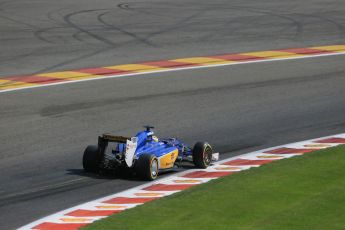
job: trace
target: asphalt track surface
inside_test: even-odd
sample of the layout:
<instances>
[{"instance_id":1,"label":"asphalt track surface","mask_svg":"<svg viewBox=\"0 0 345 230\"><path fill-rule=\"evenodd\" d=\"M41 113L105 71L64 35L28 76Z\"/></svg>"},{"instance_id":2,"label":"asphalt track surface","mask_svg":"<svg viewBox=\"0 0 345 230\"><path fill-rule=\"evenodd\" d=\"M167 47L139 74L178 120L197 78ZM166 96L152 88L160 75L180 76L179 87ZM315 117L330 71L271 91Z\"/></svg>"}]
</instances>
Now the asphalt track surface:
<instances>
[{"instance_id":1,"label":"asphalt track surface","mask_svg":"<svg viewBox=\"0 0 345 230\"><path fill-rule=\"evenodd\" d=\"M135 133L143 124L151 124L157 127L157 136L176 136L191 144L198 140L208 140L223 157L294 141L345 132L345 55L247 64L161 73L30 89L0 94L0 229L13 229L45 215L143 183L135 178L123 178L88 175L83 173L81 163L82 152L87 144L96 143L97 135L106 132L128 135ZM0 75L4 76L61 70L181 57L320 45L343 44L345 35L345 7L342 1L214 1L202 3L198 1L145 1L125 3L114 1L12 1L0 1Z\"/></svg>"},{"instance_id":2,"label":"asphalt track surface","mask_svg":"<svg viewBox=\"0 0 345 230\"><path fill-rule=\"evenodd\" d=\"M0 0L0 76L28 74L61 70L85 68L153 60L160 60L202 55L204 56L217 54L286 48L306 47L314 45L343 44L345 36L345 8L343 0L306 0L302 1L248 0L217 0L209 1L187 0L148 0L124 2L115 0L58 0Z\"/></svg>"}]
</instances>

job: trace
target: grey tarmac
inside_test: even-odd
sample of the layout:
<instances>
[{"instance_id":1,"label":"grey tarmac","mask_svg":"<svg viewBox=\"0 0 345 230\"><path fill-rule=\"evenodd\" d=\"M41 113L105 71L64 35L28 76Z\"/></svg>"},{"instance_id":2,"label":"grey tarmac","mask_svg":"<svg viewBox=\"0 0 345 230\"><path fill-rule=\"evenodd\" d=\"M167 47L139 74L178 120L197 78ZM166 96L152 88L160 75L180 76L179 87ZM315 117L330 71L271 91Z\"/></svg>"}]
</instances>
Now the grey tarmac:
<instances>
[{"instance_id":1,"label":"grey tarmac","mask_svg":"<svg viewBox=\"0 0 345 230\"><path fill-rule=\"evenodd\" d=\"M72 206L144 183L138 179L84 174L80 160L85 146L96 142L98 135L106 131L124 135L132 135L145 124L155 125L158 136L176 136L190 144L202 140L209 141L222 158L276 145L344 132L345 126L345 55L237 65L150 74L123 78L84 82L2 93L0 99L0 229L14 229L38 218ZM345 5L340 1L309 0L305 1L162 1L164 0L123 2L105 0L97 1L0 1L0 76L15 75L144 61L226 53L344 43Z\"/></svg>"}]
</instances>

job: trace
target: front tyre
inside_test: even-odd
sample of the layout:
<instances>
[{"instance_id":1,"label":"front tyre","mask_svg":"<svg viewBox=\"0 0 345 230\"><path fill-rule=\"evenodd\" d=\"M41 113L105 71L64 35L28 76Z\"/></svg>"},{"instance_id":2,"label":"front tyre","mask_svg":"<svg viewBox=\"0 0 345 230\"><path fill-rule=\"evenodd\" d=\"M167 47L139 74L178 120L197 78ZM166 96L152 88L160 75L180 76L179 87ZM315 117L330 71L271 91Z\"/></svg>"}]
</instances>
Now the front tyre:
<instances>
[{"instance_id":1,"label":"front tyre","mask_svg":"<svg viewBox=\"0 0 345 230\"><path fill-rule=\"evenodd\" d=\"M154 155L148 154L141 154L139 158L136 163L135 170L138 176L146 180L150 180L151 181L156 179L158 175L158 159Z\"/></svg>"},{"instance_id":2,"label":"front tyre","mask_svg":"<svg viewBox=\"0 0 345 230\"><path fill-rule=\"evenodd\" d=\"M100 149L98 148L99 147L94 145L90 145L85 149L83 157L83 167L86 172L90 172L95 173L99 172L100 168L100 163L102 159L102 155Z\"/></svg>"},{"instance_id":3,"label":"front tyre","mask_svg":"<svg viewBox=\"0 0 345 230\"><path fill-rule=\"evenodd\" d=\"M194 145L193 152L193 161L196 167L205 169L206 168L211 164L212 156L213 151L211 145L206 142L198 142Z\"/></svg>"}]
</instances>

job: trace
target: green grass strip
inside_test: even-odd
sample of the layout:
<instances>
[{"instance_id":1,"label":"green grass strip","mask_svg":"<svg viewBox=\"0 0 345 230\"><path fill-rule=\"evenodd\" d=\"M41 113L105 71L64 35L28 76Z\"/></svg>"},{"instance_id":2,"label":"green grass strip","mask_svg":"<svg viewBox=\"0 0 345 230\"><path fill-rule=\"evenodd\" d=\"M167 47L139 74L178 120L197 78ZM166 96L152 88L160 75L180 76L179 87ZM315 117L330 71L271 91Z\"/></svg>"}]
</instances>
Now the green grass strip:
<instances>
[{"instance_id":1,"label":"green grass strip","mask_svg":"<svg viewBox=\"0 0 345 230\"><path fill-rule=\"evenodd\" d=\"M196 229L200 230L219 229L263 229L267 230L274 229L311 229L315 230L336 229L345 229L345 145L333 148L322 150L296 157L282 160L244 171L203 184L173 195L125 211L94 223L83 229L90 230L113 229L130 230L135 229L166 230L171 229L186 230Z\"/></svg>"}]
</instances>

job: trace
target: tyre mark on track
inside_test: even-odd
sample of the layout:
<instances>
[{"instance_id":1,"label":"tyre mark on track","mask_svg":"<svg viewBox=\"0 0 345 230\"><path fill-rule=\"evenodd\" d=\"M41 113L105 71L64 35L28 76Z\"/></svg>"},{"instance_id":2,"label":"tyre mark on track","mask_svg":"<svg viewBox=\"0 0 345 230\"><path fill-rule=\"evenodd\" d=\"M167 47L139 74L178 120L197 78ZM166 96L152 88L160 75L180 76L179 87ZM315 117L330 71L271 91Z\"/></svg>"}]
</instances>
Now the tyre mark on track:
<instances>
[{"instance_id":1,"label":"tyre mark on track","mask_svg":"<svg viewBox=\"0 0 345 230\"><path fill-rule=\"evenodd\" d=\"M73 58L70 59L66 61L62 62L59 63L39 70L33 73L34 74L38 74L44 72L50 71L57 68L61 67L65 65L70 64L73 62L82 60L83 59L91 57L98 54L102 53L106 51L108 51L110 50L108 47L103 49L98 50Z\"/></svg>"},{"instance_id":2,"label":"tyre mark on track","mask_svg":"<svg viewBox=\"0 0 345 230\"><path fill-rule=\"evenodd\" d=\"M339 36L339 38L344 38L345 34L345 26L325 16L322 16L318 14L318 15L313 14L307 15L309 14L298 14L300 15L308 17L311 17L316 18L322 21L332 25L336 27L340 33Z\"/></svg>"},{"instance_id":3,"label":"tyre mark on track","mask_svg":"<svg viewBox=\"0 0 345 230\"><path fill-rule=\"evenodd\" d=\"M112 24L107 23L104 19L104 18L109 12L110 11L102 13L97 16L98 21L109 28L110 28L113 30L118 31L126 35L127 35L135 40L150 46L153 47L158 47L146 39L144 38L142 38L137 35L119 27Z\"/></svg>"},{"instance_id":4,"label":"tyre mark on track","mask_svg":"<svg viewBox=\"0 0 345 230\"><path fill-rule=\"evenodd\" d=\"M6 62L18 60L29 57L37 53L35 52L37 51L31 51L31 52L23 54L17 55L15 56L2 59L0 59L0 62Z\"/></svg>"},{"instance_id":5,"label":"tyre mark on track","mask_svg":"<svg viewBox=\"0 0 345 230\"><path fill-rule=\"evenodd\" d=\"M84 33L107 45L112 47L111 48L107 47L107 48L102 49L74 58L64 62L59 63L55 65L36 71L34 74L51 70L71 63L77 61L99 54L105 51L108 51L112 49L116 49L119 45L97 34L90 31L79 26L73 22L73 17L82 14L86 13L90 13L100 11L106 11L109 9L97 9L93 10L86 10L74 12L68 14L63 17L64 21L71 27L79 31L73 35L75 39L81 41L77 37L79 34ZM176 29L181 28L182 25L203 13L204 12L198 12L192 15L177 22L173 25L162 30L151 33L144 38L139 38L142 42L146 42L149 46L158 47L148 40L153 37ZM98 17L103 21L100 21L103 25L109 27L106 22L102 19L102 15L104 15L109 12L105 12L98 15Z\"/></svg>"},{"instance_id":6,"label":"tyre mark on track","mask_svg":"<svg viewBox=\"0 0 345 230\"><path fill-rule=\"evenodd\" d=\"M280 14L274 13L265 9L256 8L244 7L238 6L234 6L230 8L244 11L248 12L257 13L261 14L278 18L291 22L294 27L296 28L295 30L294 39L296 39L303 31L303 26L301 22L297 20L292 16L291 16L288 14ZM279 31L285 31L284 27L283 29ZM279 35L282 36L284 35Z\"/></svg>"},{"instance_id":7,"label":"tyre mark on track","mask_svg":"<svg viewBox=\"0 0 345 230\"><path fill-rule=\"evenodd\" d=\"M129 4L127 3L121 3L116 6L120 8L120 9L129 10Z\"/></svg>"},{"instance_id":8,"label":"tyre mark on track","mask_svg":"<svg viewBox=\"0 0 345 230\"><path fill-rule=\"evenodd\" d=\"M35 26L25 22L15 19L14 19L11 17L3 15L0 15L0 17L6 20L13 22L17 24L23 25L28 27L30 28L37 29L39 28Z\"/></svg>"},{"instance_id":9,"label":"tyre mark on track","mask_svg":"<svg viewBox=\"0 0 345 230\"><path fill-rule=\"evenodd\" d=\"M33 33L35 37L44 42L51 44L56 44L56 42L51 41L47 39L43 36L44 34L49 32L53 30L64 28L65 27L48 27L50 28L45 28L38 30L34 31L34 33Z\"/></svg>"},{"instance_id":10,"label":"tyre mark on track","mask_svg":"<svg viewBox=\"0 0 345 230\"><path fill-rule=\"evenodd\" d=\"M130 6L129 3L120 3L122 4L118 4L117 7L123 10L135 13L138 13L152 16L152 15L161 17L165 17L172 18L166 15L167 14L163 14L157 13L155 10L154 12L150 11L142 10L147 8L145 8L133 7L133 3L132 2ZM154 9L151 7L149 7L149 9ZM153 8L156 10L157 10L157 8Z\"/></svg>"},{"instance_id":11,"label":"tyre mark on track","mask_svg":"<svg viewBox=\"0 0 345 230\"><path fill-rule=\"evenodd\" d=\"M40 187L28 189L20 192L7 194L8 195L1 195L0 198L0 207L5 205L8 204L12 204L16 202L37 198L49 195L58 193L64 191L72 190L86 185L89 181L87 179L89 178L77 178L79 179L68 180L70 181L65 181L60 183L52 184ZM99 182L97 183L101 183L103 182Z\"/></svg>"},{"instance_id":12,"label":"tyre mark on track","mask_svg":"<svg viewBox=\"0 0 345 230\"><path fill-rule=\"evenodd\" d=\"M106 48L100 49L97 50L77 57L69 59L69 60L62 62L56 64L39 70L32 74L36 74L58 68L76 61L79 61L83 59L88 58L101 53L108 51L117 47L118 45L111 41L99 35L81 27L72 21L73 17L74 17L81 14L108 10L106 9L97 9L93 10L86 10L74 12L68 14L63 17L63 19L67 26L73 28L77 30L78 31L71 36L78 41L82 41L82 39L78 38L78 35L82 33L86 34L91 37L103 43L108 46ZM45 30L41 31L43 30L36 32L36 34L40 35ZM49 31L52 28L48 28ZM61 8L59 11L62 10ZM108 47L110 46L111 48Z\"/></svg>"},{"instance_id":13,"label":"tyre mark on track","mask_svg":"<svg viewBox=\"0 0 345 230\"><path fill-rule=\"evenodd\" d=\"M207 9L199 9L193 8L192 11L198 11L195 13L193 13L188 16L181 19L174 23L174 24L163 29L155 32L149 33L145 38L141 38L148 42L149 39L158 35L165 34L163 33L169 32L186 27L191 20L197 18L209 10ZM122 3L117 6L120 8L126 10L140 13L145 14L153 15L161 17L167 17L167 15L159 14L156 13L151 11L147 12L147 11L140 10L137 8L133 8L127 3Z\"/></svg>"},{"instance_id":14,"label":"tyre mark on track","mask_svg":"<svg viewBox=\"0 0 345 230\"><path fill-rule=\"evenodd\" d=\"M294 38L297 38L303 30L303 25L300 21L295 19L294 15L298 16L303 17L315 18L321 20L322 22L329 23L333 25L339 29L337 30L341 33L340 38L343 38L345 33L345 26L325 16L322 16L323 13L327 13L327 11L325 12L319 12L316 14L309 14L299 13L287 14L287 13L283 11L279 11L276 13L272 13L272 12L265 9L249 7L234 6L233 8L246 10L250 12L263 13L265 14L287 19L294 23L297 29L296 31L297 33Z\"/></svg>"},{"instance_id":15,"label":"tyre mark on track","mask_svg":"<svg viewBox=\"0 0 345 230\"><path fill-rule=\"evenodd\" d=\"M99 108L110 105L118 105L119 108L126 107L130 107L132 102L137 102L149 100L153 100L156 98L161 98L165 97L170 98L182 97L200 95L205 95L223 91L245 90L258 88L300 83L321 80L328 80L331 78L338 78L345 79L345 71L336 71L329 73L324 73L317 75L307 75L303 77L292 78L282 79L276 80L278 79L264 81L260 81L251 83L246 83L231 85L226 85L215 87L208 87L197 89L176 91L174 92L168 92L152 94L140 95L131 97L119 98L103 99L99 101L92 101L80 103L74 103L62 105L51 105L44 108L40 111L40 115L44 117L56 116L58 115L90 109Z\"/></svg>"},{"instance_id":16,"label":"tyre mark on track","mask_svg":"<svg viewBox=\"0 0 345 230\"><path fill-rule=\"evenodd\" d=\"M158 35L164 34L164 33L173 31L188 26L188 22L195 18L196 18L204 13L205 12L204 10L199 12L198 12L191 15L178 21L173 25L166 28L162 30L155 32L149 34L146 38L146 39L150 39Z\"/></svg>"},{"instance_id":17,"label":"tyre mark on track","mask_svg":"<svg viewBox=\"0 0 345 230\"><path fill-rule=\"evenodd\" d=\"M72 17L74 17L81 14L90 13L100 11L105 11L109 9L95 9L93 10L87 10L79 11L68 14L64 16L64 21L73 28L88 35L93 38L109 46L114 47L118 45L113 42L99 35L88 30L83 28L72 21Z\"/></svg>"}]
</instances>

